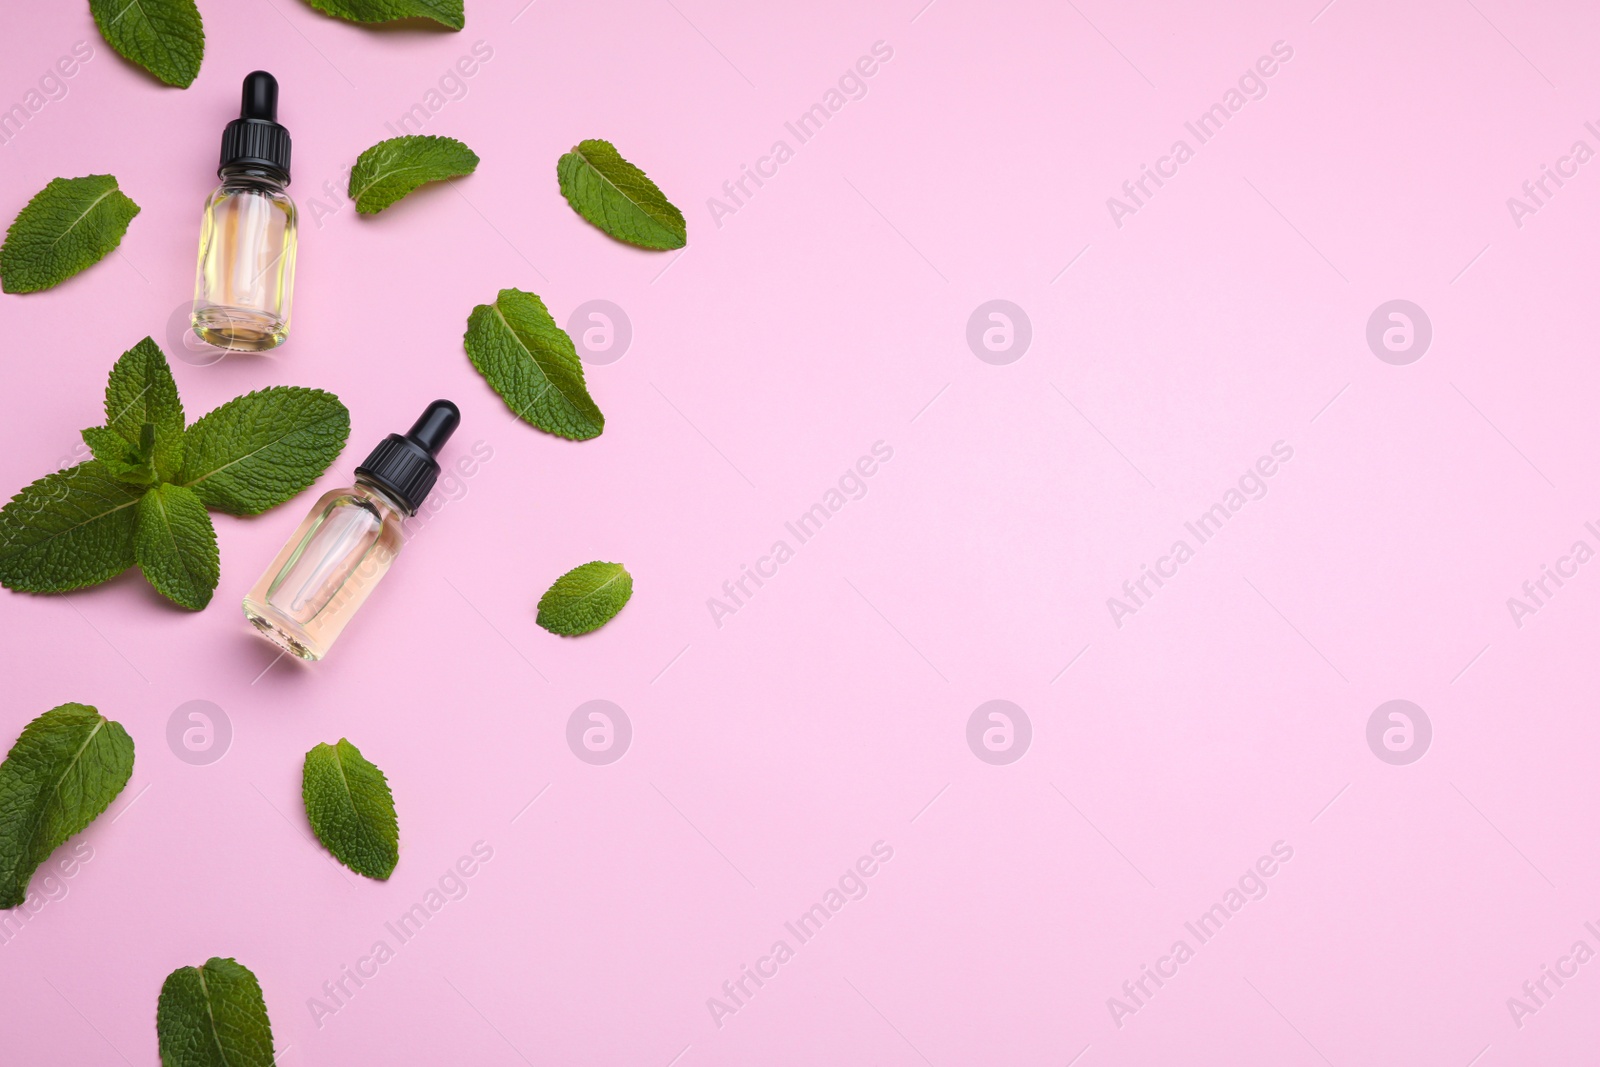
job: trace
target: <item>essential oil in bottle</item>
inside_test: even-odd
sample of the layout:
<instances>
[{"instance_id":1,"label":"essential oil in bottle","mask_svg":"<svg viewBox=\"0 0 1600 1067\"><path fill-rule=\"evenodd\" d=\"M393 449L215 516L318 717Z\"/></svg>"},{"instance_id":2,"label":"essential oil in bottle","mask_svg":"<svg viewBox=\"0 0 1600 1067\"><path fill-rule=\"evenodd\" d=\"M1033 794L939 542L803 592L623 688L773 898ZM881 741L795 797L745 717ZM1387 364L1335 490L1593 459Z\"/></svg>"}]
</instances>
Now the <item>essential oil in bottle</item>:
<instances>
[{"instance_id":1,"label":"essential oil in bottle","mask_svg":"<svg viewBox=\"0 0 1600 1067\"><path fill-rule=\"evenodd\" d=\"M404 542L403 522L423 504L440 471L436 456L460 423L459 410L450 401L434 401L405 435L391 434L356 469L356 486L332 491L321 497L243 602L244 614L262 635L287 651L311 662L322 658L387 571Z\"/></svg>"},{"instance_id":2,"label":"essential oil in bottle","mask_svg":"<svg viewBox=\"0 0 1600 1067\"><path fill-rule=\"evenodd\" d=\"M212 346L239 351L265 351L281 345L288 335L295 266L297 209L285 189L290 180L291 137L277 121L278 83L270 73L255 70L244 79L240 117L227 125L223 133L218 188L208 197L204 210L191 326L199 337Z\"/></svg>"}]
</instances>

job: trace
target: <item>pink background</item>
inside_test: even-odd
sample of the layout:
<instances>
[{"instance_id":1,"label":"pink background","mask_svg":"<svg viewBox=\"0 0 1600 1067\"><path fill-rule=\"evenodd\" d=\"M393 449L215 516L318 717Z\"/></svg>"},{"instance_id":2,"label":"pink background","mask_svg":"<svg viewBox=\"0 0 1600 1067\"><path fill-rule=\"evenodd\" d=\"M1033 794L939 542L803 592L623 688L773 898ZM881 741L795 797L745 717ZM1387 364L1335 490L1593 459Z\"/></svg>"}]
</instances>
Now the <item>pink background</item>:
<instances>
[{"instance_id":1,"label":"pink background","mask_svg":"<svg viewBox=\"0 0 1600 1067\"><path fill-rule=\"evenodd\" d=\"M1505 203L1600 120L1599 15L1584 5L1445 0L1209 4L732 3L469 0L465 32L359 29L291 0L204 1L208 54L189 91L160 86L105 47L81 3L15 5L0 41L0 104L18 100L79 40L95 57L0 152L0 215L8 219L52 177L111 172L142 207L118 253L49 293L0 298L5 416L0 488L17 488L73 457L116 354L166 326L190 295L199 211L243 74L261 66L279 75L303 226L293 336L277 355L173 366L190 419L249 389L288 383L334 390L353 412L351 444L316 490L255 520L218 516L222 585L203 614L171 609L136 574L65 598L1 594L4 744L47 707L82 700L127 725L139 750L130 787L81 838L93 855L0 950L0 1041L6 1062L156 1063L155 996L170 969L232 954L261 978L284 1064L1335 1064L1577 1063L1600 1037L1600 962L1591 961L1518 1027L1506 1002L1600 923L1594 649L1600 564L1588 564L1519 629L1505 604L1597 521L1593 288L1600 163L1589 163L1519 228ZM248 635L236 604L312 501L437 395L463 408L451 462L481 442L493 455L432 518L327 661L306 670ZM621 361L587 370L607 431L574 445L515 422L461 351L467 312L509 285L539 292L560 321L592 298L624 307L635 336ZM389 774L401 816L401 864L384 885L343 872L309 841L298 793L302 753L346 735ZM322 190L481 40L494 54L423 129L465 139L484 159L478 173L364 220ZM555 159L582 137L608 137L686 211L691 244L678 259L617 245L574 216L555 188ZM1267 486L1119 629L1105 604L1279 440L1294 450ZM879 440L894 456L739 612L715 625L706 605ZM1279 40L1294 50L1254 99L1119 228L1105 206ZM633 602L598 634L561 640L534 625L536 597L564 569L594 558L623 561L637 579ZM315 998L481 840L494 856L333 1015L314 1016ZM1391 767L1367 747L1367 717L1397 697L1425 708L1435 736L1420 762ZM620 762L591 767L566 745L568 715L592 698L624 707L635 736ZM1435 334L1423 359L1393 367L1367 348L1366 319L1393 298L1420 304ZM992 698L1025 708L1034 736L1022 760L992 767L967 747L967 717ZM979 361L964 338L974 308L999 297L1026 310L1033 344L1009 366ZM211 700L232 723L232 748L208 767L180 762L165 740L175 708ZM880 840L894 855L808 945L783 930ZM1184 930L1280 840L1294 854L1209 945ZM894 55L807 145L784 130L880 40ZM706 203L782 137L796 154L719 228ZM1196 954L1119 1028L1106 1003L1182 937ZM783 937L796 955L718 1027L706 1002Z\"/></svg>"}]
</instances>

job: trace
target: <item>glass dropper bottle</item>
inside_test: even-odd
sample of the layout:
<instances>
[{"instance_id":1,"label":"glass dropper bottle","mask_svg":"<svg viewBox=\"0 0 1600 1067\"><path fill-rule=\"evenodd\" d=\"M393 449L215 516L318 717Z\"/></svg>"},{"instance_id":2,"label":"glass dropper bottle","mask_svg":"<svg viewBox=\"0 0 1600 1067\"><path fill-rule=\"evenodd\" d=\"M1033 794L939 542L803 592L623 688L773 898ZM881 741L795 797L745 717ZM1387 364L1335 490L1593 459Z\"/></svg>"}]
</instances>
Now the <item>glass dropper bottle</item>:
<instances>
[{"instance_id":1,"label":"glass dropper bottle","mask_svg":"<svg viewBox=\"0 0 1600 1067\"><path fill-rule=\"evenodd\" d=\"M389 434L356 470L356 485L324 494L242 602L245 615L262 636L304 660L321 660L386 573L404 543L403 523L424 503L439 474L438 453L459 425L460 413L451 401L439 400L430 405L405 435Z\"/></svg>"},{"instance_id":2,"label":"glass dropper bottle","mask_svg":"<svg viewBox=\"0 0 1600 1067\"><path fill-rule=\"evenodd\" d=\"M278 83L271 73L256 70L244 78L240 116L225 127L218 173L221 182L204 206L191 326L197 335L209 345L237 351L265 351L281 345L288 336L295 269L297 208L285 189L290 181L291 140L288 131L277 122Z\"/></svg>"}]
</instances>

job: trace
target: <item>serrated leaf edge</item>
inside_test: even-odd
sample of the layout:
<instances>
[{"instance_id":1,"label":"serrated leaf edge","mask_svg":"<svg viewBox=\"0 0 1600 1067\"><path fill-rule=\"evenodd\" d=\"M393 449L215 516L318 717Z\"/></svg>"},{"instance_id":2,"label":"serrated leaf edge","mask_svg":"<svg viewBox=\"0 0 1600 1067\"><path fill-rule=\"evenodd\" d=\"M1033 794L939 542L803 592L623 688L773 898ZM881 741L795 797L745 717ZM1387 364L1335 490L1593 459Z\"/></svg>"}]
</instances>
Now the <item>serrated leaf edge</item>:
<instances>
[{"instance_id":1,"label":"serrated leaf edge","mask_svg":"<svg viewBox=\"0 0 1600 1067\"><path fill-rule=\"evenodd\" d=\"M166 486L187 491L194 495L212 535L212 547L216 548L215 528L208 509L193 491L175 483L162 483L149 487L140 498L140 502L154 494L154 506L160 510L162 521L159 534L170 546L172 554L196 588L202 588L204 598L199 604L192 604L179 599L160 587L144 566L143 560L138 562L141 572L152 587L165 598L187 610L200 611L208 606L216 591L216 581L207 589L190 565L189 559L178 546L176 537L172 533L172 523L169 515L167 502L160 493L160 489ZM135 537L136 553L138 542L138 526L136 525Z\"/></svg>"},{"instance_id":2,"label":"serrated leaf edge","mask_svg":"<svg viewBox=\"0 0 1600 1067\"><path fill-rule=\"evenodd\" d=\"M320 748L326 748L331 751L334 763L339 771L340 780L351 811L359 822L365 823L349 783L340 746L347 745L355 751L357 756L373 768L381 779L390 809L394 809L392 788L389 784L387 774L376 764L366 758L348 738L342 737L336 743L321 742L306 753L306 762ZM328 843L313 824L312 829L319 842L335 859L354 873L385 882L394 869L381 876L358 870ZM310 820L310 810L305 790L303 773L302 800L306 806L308 823Z\"/></svg>"},{"instance_id":3,"label":"serrated leaf edge","mask_svg":"<svg viewBox=\"0 0 1600 1067\"><path fill-rule=\"evenodd\" d=\"M465 17L464 4L461 25L455 25L428 14L402 15L370 19L365 19L331 9L329 0L307 0L308 5L325 15L360 26L377 26L410 19L417 19L432 22L454 32L461 32L465 26Z\"/></svg>"},{"instance_id":4,"label":"serrated leaf edge","mask_svg":"<svg viewBox=\"0 0 1600 1067\"><path fill-rule=\"evenodd\" d=\"M200 56L195 68L195 73L185 82L173 81L135 58L126 54L108 35L105 27L100 25L99 12L92 9L92 15L102 39L123 59L145 71L163 84L181 89L188 89L198 76L204 61L207 40L205 34L202 14L191 0L191 4L200 23ZM129 0L112 24L119 20L131 8L137 8L152 36L158 43L168 63L174 66L181 66L167 44L167 36L162 33L149 18L139 0Z\"/></svg>"},{"instance_id":5,"label":"serrated leaf edge","mask_svg":"<svg viewBox=\"0 0 1600 1067\"><path fill-rule=\"evenodd\" d=\"M333 399L343 411L347 420L349 413L336 394L311 387L289 386L270 386L230 399L185 428L185 434L193 431L207 418L232 404L278 391L288 391L307 394L314 394ZM237 457L225 464L189 481L174 481L170 483L187 488L193 488L219 473L280 442L282 438L278 439ZM297 428L297 432L318 424L314 423ZM349 437L346 430L346 442ZM336 414L330 417L337 418Z\"/></svg>"},{"instance_id":6,"label":"serrated leaf edge","mask_svg":"<svg viewBox=\"0 0 1600 1067\"><path fill-rule=\"evenodd\" d=\"M579 631L554 630L538 617L544 614L546 601L554 594L562 581L583 568L599 564L616 568L616 572L598 586L584 593L577 600L561 606L570 610L596 596L621 578L627 578L631 584L632 576L624 564L603 560L593 560L569 569L552 582L540 599L536 608L536 623L549 632L561 636L581 636L599 629L614 619L626 605L626 601L599 623L587 630ZM631 588L627 600L631 600ZM556 608L552 603L551 610Z\"/></svg>"},{"instance_id":7,"label":"serrated leaf edge","mask_svg":"<svg viewBox=\"0 0 1600 1067\"><path fill-rule=\"evenodd\" d=\"M122 726L101 713L94 706L75 702L69 702L48 710L26 724L6 756L6 760L11 759L29 727L64 708L79 707L93 712L99 720L50 786L49 793L55 795L59 793L60 784L77 764L95 737L108 725L117 725L127 739L130 747L134 747L133 739ZM80 833L106 811L126 787L132 775L130 766L130 775L108 796L103 804L90 813L85 825L74 833ZM38 821L30 828L25 845L31 849L36 847L49 805L40 807ZM31 876L39 869L37 865L28 872L28 877L19 888L25 901Z\"/></svg>"},{"instance_id":8,"label":"serrated leaf edge","mask_svg":"<svg viewBox=\"0 0 1600 1067\"><path fill-rule=\"evenodd\" d=\"M600 417L598 423L582 411L572 396L559 388L500 309L499 304L505 293L516 293L534 298L556 328L565 334L538 294L513 288L499 291L491 303L474 306L473 313L487 307L504 326L515 345L523 352L544 381L544 389L521 409L513 406L511 401L494 383L484 371L479 372L520 421L526 422L547 433L570 440L589 440L600 435L604 429L604 414L589 391L580 359L577 364L578 377L583 397ZM574 416L593 429L593 433L584 438L550 429L533 421L529 414L550 390L555 390L573 411ZM471 315L464 344L471 338ZM469 357L473 354L468 347Z\"/></svg>"},{"instance_id":9,"label":"serrated leaf edge","mask_svg":"<svg viewBox=\"0 0 1600 1067\"><path fill-rule=\"evenodd\" d=\"M567 153L577 157L591 171L610 187L639 215L648 221L651 226L668 229L661 221L645 210L643 206L607 176L582 150L582 140ZM661 187L642 169L622 155L612 142L603 141L612 148L620 162L634 168L656 191L684 224L685 230L684 242L686 243L687 220ZM652 251L673 251L686 245L678 245L659 249L642 245L625 237L620 237L594 222L581 212L576 212L583 218L614 239L629 245ZM590 140L600 141L603 139L595 138Z\"/></svg>"},{"instance_id":10,"label":"serrated leaf edge","mask_svg":"<svg viewBox=\"0 0 1600 1067\"><path fill-rule=\"evenodd\" d=\"M421 184L428 184L432 181L445 180L473 173L481 159L474 150L459 139L442 135L402 135L375 143L358 156L356 167L361 166L362 158L384 145L402 141L450 142L466 150L473 160L472 169L442 179L431 179ZM356 203L358 214L378 214L405 198L410 192L403 194L394 201L381 207L368 211L361 204L361 197L379 182L410 170L420 170L425 168L413 165L381 173L359 190L347 188L347 196ZM354 179L354 168L352 168L352 182Z\"/></svg>"},{"instance_id":11,"label":"serrated leaf edge","mask_svg":"<svg viewBox=\"0 0 1600 1067\"><path fill-rule=\"evenodd\" d=\"M52 248L81 223L98 204L114 194L120 194L132 205L133 211L111 249L97 257L94 261L49 284L32 288L10 289L9 283L0 278L0 289L9 294L16 295L47 290L61 284L104 259L106 255L118 248L132 220L140 214L142 208L121 190L119 181L115 175L88 174L72 178L58 177L52 179L22 207L7 228L5 241L9 243L27 210L57 182L66 183L92 178L103 177L111 179L112 186L93 201L78 218L51 243Z\"/></svg>"},{"instance_id":12,"label":"serrated leaf edge","mask_svg":"<svg viewBox=\"0 0 1600 1067\"><path fill-rule=\"evenodd\" d=\"M102 519L128 507L136 507L143 494L138 494L130 501L90 517L72 526L60 531L29 547L34 548L51 542L60 537L65 536L88 524ZM126 485L127 483L113 475L100 464L98 470L107 480ZM47 474L13 495L6 506L17 501L26 489L51 475ZM84 467L100 463L92 459L77 466ZM51 472L63 474L78 468L74 467ZM0 544L0 554L9 546L9 541Z\"/></svg>"}]
</instances>

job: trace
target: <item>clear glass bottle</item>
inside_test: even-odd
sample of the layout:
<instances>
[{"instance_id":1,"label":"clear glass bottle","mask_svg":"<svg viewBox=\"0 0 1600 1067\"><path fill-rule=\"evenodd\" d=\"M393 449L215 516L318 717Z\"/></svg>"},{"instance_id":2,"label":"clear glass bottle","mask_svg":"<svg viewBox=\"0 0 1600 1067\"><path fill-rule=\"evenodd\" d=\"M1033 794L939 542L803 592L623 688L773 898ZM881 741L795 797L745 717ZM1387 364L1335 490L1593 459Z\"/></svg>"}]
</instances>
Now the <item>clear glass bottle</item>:
<instances>
[{"instance_id":1,"label":"clear glass bottle","mask_svg":"<svg viewBox=\"0 0 1600 1067\"><path fill-rule=\"evenodd\" d=\"M278 86L271 73L256 70L244 79L240 118L229 123L223 135L218 187L208 198L204 209L191 324L197 335L209 345L238 351L264 351L282 344L288 335L295 268L297 209L288 192L291 143L288 131L276 122Z\"/></svg>"},{"instance_id":2,"label":"clear glass bottle","mask_svg":"<svg viewBox=\"0 0 1600 1067\"><path fill-rule=\"evenodd\" d=\"M357 485L323 494L243 601L244 614L262 636L304 660L320 661L386 573L404 543L403 524L425 500L439 473L437 454L459 424L459 410L447 400L433 402L406 435L390 434L356 470Z\"/></svg>"}]
</instances>

